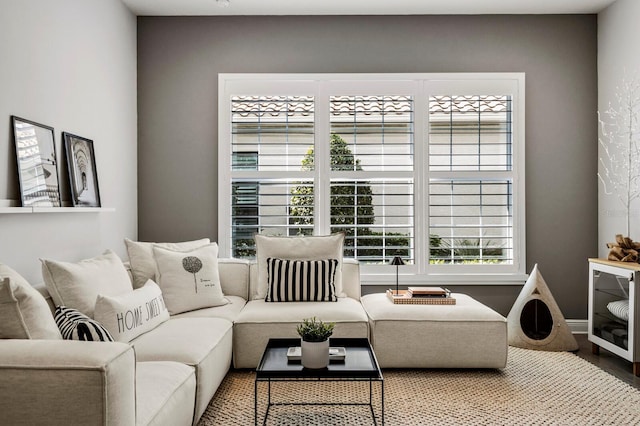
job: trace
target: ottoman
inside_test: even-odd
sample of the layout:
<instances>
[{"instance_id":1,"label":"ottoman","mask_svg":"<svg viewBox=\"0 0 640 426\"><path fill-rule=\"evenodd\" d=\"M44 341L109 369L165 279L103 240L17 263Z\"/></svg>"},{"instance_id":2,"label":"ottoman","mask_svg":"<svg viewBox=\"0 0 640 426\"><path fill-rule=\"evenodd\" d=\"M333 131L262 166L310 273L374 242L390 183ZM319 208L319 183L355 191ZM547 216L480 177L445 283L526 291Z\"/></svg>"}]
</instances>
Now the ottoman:
<instances>
[{"instance_id":1,"label":"ottoman","mask_svg":"<svg viewBox=\"0 0 640 426\"><path fill-rule=\"evenodd\" d=\"M384 368L502 368L506 366L508 346L506 318L493 310L465 294L453 293L452 297L456 298L456 305L423 305L393 304L385 294L371 294L362 296L361 302L369 317L370 339L380 366Z\"/></svg>"}]
</instances>

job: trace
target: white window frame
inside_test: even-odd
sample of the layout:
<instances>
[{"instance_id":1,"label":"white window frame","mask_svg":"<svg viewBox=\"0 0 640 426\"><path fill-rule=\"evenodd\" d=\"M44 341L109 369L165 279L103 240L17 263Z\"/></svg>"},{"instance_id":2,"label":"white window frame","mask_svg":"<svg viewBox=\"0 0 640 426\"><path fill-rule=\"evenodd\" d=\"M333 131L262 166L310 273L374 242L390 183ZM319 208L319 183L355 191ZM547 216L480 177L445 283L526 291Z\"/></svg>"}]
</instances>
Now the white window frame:
<instances>
[{"instance_id":1,"label":"white window frame","mask_svg":"<svg viewBox=\"0 0 640 426\"><path fill-rule=\"evenodd\" d=\"M393 74L219 74L218 119L218 235L221 258L231 254L231 133L230 102L231 96L254 95L303 95L316 97L315 116L316 166L313 172L315 182L328 181L331 174L326 159L329 150L318 149L324 141L329 141L329 96L334 95L414 95L414 171L405 173L414 177L415 265L400 267L401 284L444 285L506 285L521 284L526 279L525 172L525 73L419 73ZM450 177L473 177L477 172L429 172L428 141L429 135L428 108L429 96L447 94L463 95L488 95L507 94L512 96L513 113L512 140L512 171L481 172L483 177L488 176L511 180L513 187L513 263L506 265L432 265L427 262L429 236L418 236L419 230L428 230L429 179L438 175ZM363 285L389 285L395 281L396 268L388 265L369 265L361 264L361 281ZM330 200L329 185L319 185L315 194L315 209L314 234L319 235L329 234L330 230L329 210L319 208ZM358 177L367 178L366 172L358 172ZM294 177L297 172L286 172L287 177ZM281 172L267 172L276 178ZM242 173L234 172L237 178Z\"/></svg>"}]
</instances>

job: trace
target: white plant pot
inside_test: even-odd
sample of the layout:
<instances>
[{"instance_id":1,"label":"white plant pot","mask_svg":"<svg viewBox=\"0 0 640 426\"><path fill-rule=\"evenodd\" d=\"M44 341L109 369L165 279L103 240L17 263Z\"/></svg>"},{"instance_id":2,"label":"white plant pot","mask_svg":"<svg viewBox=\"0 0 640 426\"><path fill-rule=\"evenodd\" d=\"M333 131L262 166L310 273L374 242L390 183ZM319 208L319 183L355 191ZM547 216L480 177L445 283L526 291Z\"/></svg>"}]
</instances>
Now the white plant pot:
<instances>
[{"instance_id":1,"label":"white plant pot","mask_svg":"<svg viewBox=\"0 0 640 426\"><path fill-rule=\"evenodd\" d=\"M301 362L303 367L313 369L319 369L327 367L329 363L329 339L322 342L309 342L302 340L301 345Z\"/></svg>"}]
</instances>

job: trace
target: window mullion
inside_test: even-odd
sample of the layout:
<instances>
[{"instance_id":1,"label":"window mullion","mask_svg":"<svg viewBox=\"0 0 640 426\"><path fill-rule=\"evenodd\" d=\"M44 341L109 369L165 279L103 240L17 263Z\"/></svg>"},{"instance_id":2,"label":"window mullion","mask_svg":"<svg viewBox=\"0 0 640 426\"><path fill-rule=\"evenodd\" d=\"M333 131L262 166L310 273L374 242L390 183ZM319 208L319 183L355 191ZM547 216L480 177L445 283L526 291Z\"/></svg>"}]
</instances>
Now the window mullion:
<instances>
[{"instance_id":1,"label":"window mullion","mask_svg":"<svg viewBox=\"0 0 640 426\"><path fill-rule=\"evenodd\" d=\"M218 192L219 196L218 211L219 220L218 227L218 241L222 253L225 253L227 257L231 251L231 142L231 100L225 89L224 81L220 79L219 86L220 95L218 100L219 122L218 145Z\"/></svg>"},{"instance_id":2,"label":"window mullion","mask_svg":"<svg viewBox=\"0 0 640 426\"><path fill-rule=\"evenodd\" d=\"M414 229L419 230L429 229L428 212L429 187L428 182L428 152L429 136L427 115L429 94L427 92L425 82L421 81L416 91L414 102L414 189ZM428 265L429 242L428 233L415 232L415 263L416 273L421 274L427 273Z\"/></svg>"},{"instance_id":3,"label":"window mullion","mask_svg":"<svg viewBox=\"0 0 640 426\"><path fill-rule=\"evenodd\" d=\"M330 135L330 121L329 90L327 82L319 82L316 97L315 114L315 139L314 144L315 160L314 183L315 202L314 209L315 222L314 231L316 235L327 235L331 233L330 222L330 151L329 147Z\"/></svg>"}]
</instances>

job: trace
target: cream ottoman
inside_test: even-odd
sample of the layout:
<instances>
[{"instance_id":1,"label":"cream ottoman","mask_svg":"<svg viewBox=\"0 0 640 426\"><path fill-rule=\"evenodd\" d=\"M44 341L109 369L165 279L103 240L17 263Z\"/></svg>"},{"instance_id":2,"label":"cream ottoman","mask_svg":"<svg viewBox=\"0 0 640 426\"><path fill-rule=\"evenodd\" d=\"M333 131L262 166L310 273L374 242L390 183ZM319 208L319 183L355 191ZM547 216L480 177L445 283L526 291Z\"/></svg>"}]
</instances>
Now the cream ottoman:
<instances>
[{"instance_id":1,"label":"cream ottoman","mask_svg":"<svg viewBox=\"0 0 640 426\"><path fill-rule=\"evenodd\" d=\"M371 294L362 296L361 302L369 317L370 329L370 340L379 363L382 368L505 368L508 348L506 318L467 295L453 292L452 297L456 298L456 305L421 305L393 304L385 294Z\"/></svg>"}]
</instances>

